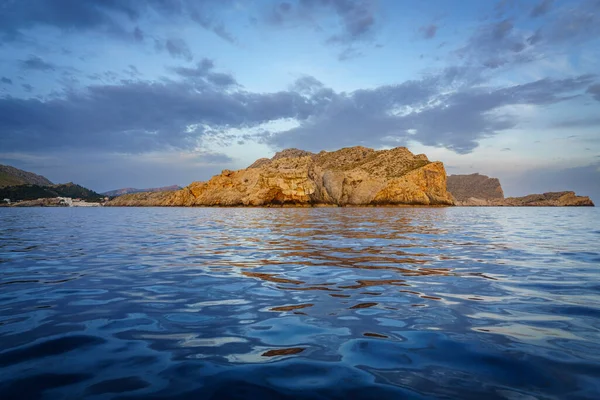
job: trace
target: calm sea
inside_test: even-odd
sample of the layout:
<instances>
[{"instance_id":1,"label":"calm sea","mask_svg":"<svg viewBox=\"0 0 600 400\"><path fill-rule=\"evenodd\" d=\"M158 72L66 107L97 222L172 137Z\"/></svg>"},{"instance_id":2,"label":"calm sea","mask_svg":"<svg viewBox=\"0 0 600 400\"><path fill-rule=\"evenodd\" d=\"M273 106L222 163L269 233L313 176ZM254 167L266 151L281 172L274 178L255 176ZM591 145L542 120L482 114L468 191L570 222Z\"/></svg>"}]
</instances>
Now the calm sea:
<instances>
[{"instance_id":1,"label":"calm sea","mask_svg":"<svg viewBox=\"0 0 600 400\"><path fill-rule=\"evenodd\" d=\"M359 399L600 399L600 208L338 208L314 209L114 208L0 208L0 399L122 399L276 399L280 398Z\"/></svg>"}]
</instances>

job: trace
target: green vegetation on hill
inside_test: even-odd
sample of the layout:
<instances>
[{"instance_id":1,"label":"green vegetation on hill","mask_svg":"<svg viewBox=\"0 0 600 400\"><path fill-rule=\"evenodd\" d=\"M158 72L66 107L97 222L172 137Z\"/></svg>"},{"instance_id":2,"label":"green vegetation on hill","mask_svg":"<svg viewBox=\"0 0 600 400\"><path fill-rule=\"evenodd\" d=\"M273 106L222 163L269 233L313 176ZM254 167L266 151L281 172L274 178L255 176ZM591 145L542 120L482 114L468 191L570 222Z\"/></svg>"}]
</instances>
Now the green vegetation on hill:
<instances>
[{"instance_id":1,"label":"green vegetation on hill","mask_svg":"<svg viewBox=\"0 0 600 400\"><path fill-rule=\"evenodd\" d=\"M10 186L30 184L42 186L46 186L53 185L51 181L44 177L30 172L25 171L6 165L0 165L0 188Z\"/></svg>"},{"instance_id":2,"label":"green vegetation on hill","mask_svg":"<svg viewBox=\"0 0 600 400\"><path fill-rule=\"evenodd\" d=\"M98 202L102 200L103 196L93 191L76 184L71 183L48 186L32 185L17 185L0 188L0 200L8 198L13 202L24 200L34 200L40 198L47 198L62 197L79 198L91 202Z\"/></svg>"}]
</instances>

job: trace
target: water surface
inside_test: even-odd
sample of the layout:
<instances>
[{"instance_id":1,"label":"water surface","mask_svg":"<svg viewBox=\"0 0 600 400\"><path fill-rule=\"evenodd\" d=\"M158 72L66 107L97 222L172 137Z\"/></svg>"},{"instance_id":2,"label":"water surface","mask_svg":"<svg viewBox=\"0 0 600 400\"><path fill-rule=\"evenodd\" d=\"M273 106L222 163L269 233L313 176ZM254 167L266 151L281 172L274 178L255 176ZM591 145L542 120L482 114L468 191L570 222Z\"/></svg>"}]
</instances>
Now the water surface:
<instances>
[{"instance_id":1,"label":"water surface","mask_svg":"<svg viewBox=\"0 0 600 400\"><path fill-rule=\"evenodd\" d=\"M423 398L504 399L600 399L600 211L593 208L340 208L312 209L116 208L46 208L0 209L0 399L259 398L419 399Z\"/></svg>"}]
</instances>

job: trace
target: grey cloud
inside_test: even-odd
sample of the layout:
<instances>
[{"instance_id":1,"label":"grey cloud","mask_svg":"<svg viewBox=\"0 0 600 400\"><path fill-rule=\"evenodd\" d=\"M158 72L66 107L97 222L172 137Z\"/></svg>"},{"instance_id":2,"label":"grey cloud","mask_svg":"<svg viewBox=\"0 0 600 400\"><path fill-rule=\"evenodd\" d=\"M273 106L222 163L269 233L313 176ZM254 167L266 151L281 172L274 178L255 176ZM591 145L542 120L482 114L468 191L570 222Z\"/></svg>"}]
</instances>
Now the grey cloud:
<instances>
[{"instance_id":1,"label":"grey cloud","mask_svg":"<svg viewBox=\"0 0 600 400\"><path fill-rule=\"evenodd\" d=\"M588 93L598 101L600 101L600 84L593 84L595 85L591 85L587 90L587 94Z\"/></svg>"},{"instance_id":2,"label":"grey cloud","mask_svg":"<svg viewBox=\"0 0 600 400\"><path fill-rule=\"evenodd\" d=\"M502 66L506 64L525 62L533 60L537 56L530 51L531 44L520 33L515 30L513 22L509 19L485 24L479 27L470 38L465 46L461 48L456 52L459 57L464 59L469 62L481 65L488 68L494 69Z\"/></svg>"},{"instance_id":3,"label":"grey cloud","mask_svg":"<svg viewBox=\"0 0 600 400\"><path fill-rule=\"evenodd\" d=\"M600 0L583 0L579 1L554 3L546 0L542 0L534 8L531 13L532 17L543 17L543 23L532 33L526 33L532 28L528 26L522 28L515 25L515 21L521 20L508 18L500 20L485 21L472 34L465 46L455 51L456 55L468 63L482 66L493 69L513 64L528 63L546 57L564 46L580 46L588 41L600 38ZM504 1L503 5L510 4Z\"/></svg>"},{"instance_id":4,"label":"grey cloud","mask_svg":"<svg viewBox=\"0 0 600 400\"><path fill-rule=\"evenodd\" d=\"M232 163L234 160L227 155L222 153L205 152L201 152L196 155L196 160L205 164L223 164Z\"/></svg>"},{"instance_id":5,"label":"grey cloud","mask_svg":"<svg viewBox=\"0 0 600 400\"><path fill-rule=\"evenodd\" d=\"M261 94L243 91L225 92L216 87L190 85L187 81L179 82L167 80L159 83L143 81L127 82L121 85L94 85L81 92L69 91L63 97L45 100L35 99L0 98L0 146L4 151L67 149L87 149L136 153L173 148L182 149L195 148L205 132L205 126L216 129L231 127L245 128L281 118L296 118L301 120L314 113L317 105L296 92L281 92Z\"/></svg>"},{"instance_id":6,"label":"grey cloud","mask_svg":"<svg viewBox=\"0 0 600 400\"><path fill-rule=\"evenodd\" d=\"M530 14L531 18L535 18L545 14L551 9L553 4L553 0L543 0L533 8Z\"/></svg>"},{"instance_id":7,"label":"grey cloud","mask_svg":"<svg viewBox=\"0 0 600 400\"><path fill-rule=\"evenodd\" d=\"M178 38L171 38L164 41L164 46L170 55L176 58L182 58L189 61L193 60L193 56L190 49L186 42L182 39ZM163 45L161 44L159 47Z\"/></svg>"},{"instance_id":8,"label":"grey cloud","mask_svg":"<svg viewBox=\"0 0 600 400\"><path fill-rule=\"evenodd\" d=\"M237 85L235 78L231 75L226 73L214 72L214 62L209 59L205 58L197 63L195 67L179 67L171 68L174 72L182 77L196 81L201 81L212 84L216 86L225 87Z\"/></svg>"},{"instance_id":9,"label":"grey cloud","mask_svg":"<svg viewBox=\"0 0 600 400\"><path fill-rule=\"evenodd\" d=\"M497 111L504 106L521 104L546 105L568 100L592 85L594 78L590 75L560 80L546 79L506 88L485 87L471 68L451 68L397 85L387 85L372 89L338 93L311 77L305 76L296 81L289 90L272 93L255 93L244 90L238 85L224 85L233 77L215 72L212 60L204 59L193 68L180 67L172 69L183 79L176 81L165 79L159 82L129 81L119 85L93 85L82 91L66 91L61 98L35 99L0 98L0 147L6 151L68 149L81 149L130 153L140 153L169 149L193 149L206 138L217 139L225 145L239 139L222 133L230 128L245 129L279 119L293 119L300 123L298 127L285 132L265 133L261 139L275 147L297 147L314 150L366 143L370 145L401 144L410 139L429 145L446 147L460 153L468 153L477 147L479 140L515 126L520 122L516 117Z\"/></svg>"},{"instance_id":10,"label":"grey cloud","mask_svg":"<svg viewBox=\"0 0 600 400\"><path fill-rule=\"evenodd\" d=\"M20 61L20 65L22 69L28 70L49 71L53 71L57 68L52 64L45 61L41 58L37 56L31 55L28 59Z\"/></svg>"},{"instance_id":11,"label":"grey cloud","mask_svg":"<svg viewBox=\"0 0 600 400\"><path fill-rule=\"evenodd\" d=\"M3 82L1 83L12 85L13 81L10 79L6 77L2 77L0 80L0 82Z\"/></svg>"},{"instance_id":12,"label":"grey cloud","mask_svg":"<svg viewBox=\"0 0 600 400\"><path fill-rule=\"evenodd\" d=\"M499 114L497 110L503 106L520 104L543 105L558 103L572 98L575 92L585 89L593 79L589 76L560 80L546 79L512 87L498 89L483 87L460 86L460 74L456 71L444 71L436 76L431 76L419 81L409 81L399 85L384 86L369 90L361 90L350 93L330 94L318 109L318 113L311 115L297 127L288 131L266 135L264 140L276 147L298 147L312 150L357 145L367 140L371 144L401 144L410 139L429 145L449 148L459 153L467 153L476 148L480 139L492 136L503 130L515 127L520 121L510 114ZM441 90L453 87L459 89L449 94L439 95Z\"/></svg>"},{"instance_id":13,"label":"grey cloud","mask_svg":"<svg viewBox=\"0 0 600 400\"><path fill-rule=\"evenodd\" d=\"M363 53L354 48L350 47L349 47L345 49L338 55L338 60L341 61L345 61L360 57Z\"/></svg>"},{"instance_id":14,"label":"grey cloud","mask_svg":"<svg viewBox=\"0 0 600 400\"><path fill-rule=\"evenodd\" d=\"M328 43L344 44L348 44L358 40L364 40L369 39L376 25L375 5L373 0L299 0L297 4L286 1L279 2L273 6L267 11L266 16L267 21L274 25L302 24L308 24L320 30L320 27L318 23L319 17L323 15L322 10L328 10L333 11L335 15L339 20L342 26L342 31L327 38Z\"/></svg>"},{"instance_id":15,"label":"grey cloud","mask_svg":"<svg viewBox=\"0 0 600 400\"><path fill-rule=\"evenodd\" d=\"M145 37L145 35L143 31L138 27L135 27L134 31L133 32L133 36L136 41L140 42L144 41Z\"/></svg>"},{"instance_id":16,"label":"grey cloud","mask_svg":"<svg viewBox=\"0 0 600 400\"><path fill-rule=\"evenodd\" d=\"M29 84L23 84L21 85L23 89L27 92L32 92L33 88L33 86Z\"/></svg>"},{"instance_id":17,"label":"grey cloud","mask_svg":"<svg viewBox=\"0 0 600 400\"><path fill-rule=\"evenodd\" d=\"M431 39L435 37L437 32L438 27L434 24L430 24L430 25L423 26L418 29L420 33L424 39Z\"/></svg>"},{"instance_id":18,"label":"grey cloud","mask_svg":"<svg viewBox=\"0 0 600 400\"><path fill-rule=\"evenodd\" d=\"M596 0L586 0L576 3L563 3L561 8L557 9L556 16L541 27L540 34L541 39L549 44L567 43L571 43L579 45L586 41L595 39L600 36L600 1Z\"/></svg>"},{"instance_id":19,"label":"grey cloud","mask_svg":"<svg viewBox=\"0 0 600 400\"><path fill-rule=\"evenodd\" d=\"M600 127L600 117L589 117L591 118L579 119L574 119L562 121L554 124L553 127L564 128L575 128L596 127Z\"/></svg>"},{"instance_id":20,"label":"grey cloud","mask_svg":"<svg viewBox=\"0 0 600 400\"><path fill-rule=\"evenodd\" d=\"M511 151L511 148L502 148L501 151L505 152L506 151Z\"/></svg>"},{"instance_id":21,"label":"grey cloud","mask_svg":"<svg viewBox=\"0 0 600 400\"><path fill-rule=\"evenodd\" d=\"M141 76L141 74L137 67L133 65L129 65L127 70L124 71L126 74L133 78L133 77L137 77Z\"/></svg>"},{"instance_id":22,"label":"grey cloud","mask_svg":"<svg viewBox=\"0 0 600 400\"><path fill-rule=\"evenodd\" d=\"M295 81L293 85L291 86L291 90L304 94L313 94L318 91L324 88L324 84L322 82L311 76L303 76Z\"/></svg>"},{"instance_id":23,"label":"grey cloud","mask_svg":"<svg viewBox=\"0 0 600 400\"><path fill-rule=\"evenodd\" d=\"M25 31L39 25L53 27L67 31L90 31L94 30L109 33L122 38L143 41L144 37L143 31L137 26L131 26L150 13L156 13L174 21L179 18L203 21L200 25L227 40L231 40L222 24L216 21L215 12L221 7L229 5L231 1L203 0L148 0L144 1L132 0L55 0L49 1L27 0L6 1L2 4L3 10L0 14L0 40L8 41L17 39L22 36Z\"/></svg>"}]
</instances>

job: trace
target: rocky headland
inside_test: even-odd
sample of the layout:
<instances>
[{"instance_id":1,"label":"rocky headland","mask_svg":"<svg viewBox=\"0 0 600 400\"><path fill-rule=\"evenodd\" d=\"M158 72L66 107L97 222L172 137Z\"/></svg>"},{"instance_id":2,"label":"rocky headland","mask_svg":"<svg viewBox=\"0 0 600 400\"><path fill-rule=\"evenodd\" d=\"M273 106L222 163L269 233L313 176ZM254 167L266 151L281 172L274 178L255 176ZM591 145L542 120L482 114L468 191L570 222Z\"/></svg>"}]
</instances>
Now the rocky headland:
<instances>
[{"instance_id":1,"label":"rocky headland","mask_svg":"<svg viewBox=\"0 0 600 400\"><path fill-rule=\"evenodd\" d=\"M415 155L404 147L378 151L363 147L350 147L331 152L323 151L317 154L295 149L289 149L279 152L272 159L261 158L247 168L236 171L227 170L205 182L195 182L179 191L126 194L112 200L106 205L115 206L353 206L386 205L453 205L454 201L446 187L446 173L442 163L429 161L424 154Z\"/></svg>"},{"instance_id":2,"label":"rocky headland","mask_svg":"<svg viewBox=\"0 0 600 400\"><path fill-rule=\"evenodd\" d=\"M595 206L590 198L586 196L577 196L574 191L551 192L540 194L533 194L521 197L511 197L505 198L500 182L497 178L493 178L475 173L468 175L449 175L447 181L447 189L453 195L456 206L566 206Z\"/></svg>"}]
</instances>

